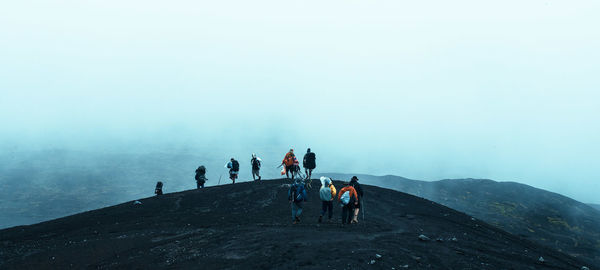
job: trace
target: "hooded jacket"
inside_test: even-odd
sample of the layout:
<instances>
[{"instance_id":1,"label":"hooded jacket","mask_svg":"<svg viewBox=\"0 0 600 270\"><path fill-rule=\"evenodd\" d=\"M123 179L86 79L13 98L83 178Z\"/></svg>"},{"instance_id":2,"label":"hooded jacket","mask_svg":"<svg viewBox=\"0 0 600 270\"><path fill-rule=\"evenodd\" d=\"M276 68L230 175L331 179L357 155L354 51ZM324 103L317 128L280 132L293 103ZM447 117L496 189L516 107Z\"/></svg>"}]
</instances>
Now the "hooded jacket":
<instances>
[{"instance_id":1,"label":"hooded jacket","mask_svg":"<svg viewBox=\"0 0 600 270\"><path fill-rule=\"evenodd\" d=\"M336 194L336 190L332 183L330 178L324 177L320 178L322 186L319 191L320 197L321 201L333 201L333 198L334 200Z\"/></svg>"}]
</instances>

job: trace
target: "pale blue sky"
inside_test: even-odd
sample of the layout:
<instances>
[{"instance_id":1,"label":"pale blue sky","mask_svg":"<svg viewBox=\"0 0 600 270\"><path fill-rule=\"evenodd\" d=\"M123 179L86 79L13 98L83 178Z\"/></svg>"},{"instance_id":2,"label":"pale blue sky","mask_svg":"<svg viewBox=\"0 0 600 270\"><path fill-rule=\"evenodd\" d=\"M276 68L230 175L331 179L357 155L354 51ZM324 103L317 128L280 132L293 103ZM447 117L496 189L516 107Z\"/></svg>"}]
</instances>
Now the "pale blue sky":
<instances>
[{"instance_id":1,"label":"pale blue sky","mask_svg":"<svg viewBox=\"0 0 600 270\"><path fill-rule=\"evenodd\" d=\"M3 146L84 148L117 148L141 141L157 144L222 145L231 146L231 152L253 150L248 144L285 148L310 146L329 160L319 168L324 171L394 174L416 179L433 180L444 178L478 177L521 182L564 194L582 201L599 203L599 168L600 62L600 2L596 1L314 1L7 1L0 9L0 116Z\"/></svg>"}]
</instances>

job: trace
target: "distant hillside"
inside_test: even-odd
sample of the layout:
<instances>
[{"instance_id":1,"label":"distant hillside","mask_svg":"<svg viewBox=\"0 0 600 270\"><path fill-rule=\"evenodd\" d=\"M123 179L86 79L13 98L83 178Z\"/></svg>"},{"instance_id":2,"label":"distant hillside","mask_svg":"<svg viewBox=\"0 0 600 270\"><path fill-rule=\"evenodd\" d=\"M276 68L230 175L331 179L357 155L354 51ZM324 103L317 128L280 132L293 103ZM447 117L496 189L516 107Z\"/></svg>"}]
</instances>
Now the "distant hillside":
<instances>
[{"instance_id":1,"label":"distant hillside","mask_svg":"<svg viewBox=\"0 0 600 270\"><path fill-rule=\"evenodd\" d=\"M226 269L557 269L581 269L585 262L513 235L459 212L424 199L388 189L364 185L364 191L372 196L366 203L359 224L342 226L339 219L340 209L336 204L333 223L317 223L321 205L316 188L309 191L309 202L305 205L301 224L292 225L287 194L289 186L284 179L259 182L241 183L175 193L133 201L38 224L0 230L0 269Z\"/></svg>"},{"instance_id":2,"label":"distant hillside","mask_svg":"<svg viewBox=\"0 0 600 270\"><path fill-rule=\"evenodd\" d=\"M576 257L584 258L589 261L600 261L600 212L587 205L561 195L514 182L496 182L491 180L469 179L446 180L430 182L412 180L395 176L381 176L359 175L360 182L390 188L425 198L466 213L515 234L562 251ZM325 174L338 179L349 179L352 175L342 174Z\"/></svg>"},{"instance_id":3,"label":"distant hillside","mask_svg":"<svg viewBox=\"0 0 600 270\"><path fill-rule=\"evenodd\" d=\"M587 204L594 208L600 211L600 205L598 204Z\"/></svg>"},{"instance_id":4,"label":"distant hillside","mask_svg":"<svg viewBox=\"0 0 600 270\"><path fill-rule=\"evenodd\" d=\"M212 152L174 153L113 153L60 150L45 150L13 154L0 151L0 190L5 192L0 198L0 229L12 226L35 223L119 203L153 194L155 183L160 180L165 182L165 192L171 192L195 188L194 171L201 163L207 167L208 186L217 185L221 176L221 184L229 183L226 170L223 166L230 156L220 156ZM275 177L280 174L277 168L280 158L268 160L263 156L265 160L264 167L272 170L262 170L263 177ZM247 180L251 179L249 163L250 154L245 158L240 158L241 169L240 178Z\"/></svg>"}]
</instances>

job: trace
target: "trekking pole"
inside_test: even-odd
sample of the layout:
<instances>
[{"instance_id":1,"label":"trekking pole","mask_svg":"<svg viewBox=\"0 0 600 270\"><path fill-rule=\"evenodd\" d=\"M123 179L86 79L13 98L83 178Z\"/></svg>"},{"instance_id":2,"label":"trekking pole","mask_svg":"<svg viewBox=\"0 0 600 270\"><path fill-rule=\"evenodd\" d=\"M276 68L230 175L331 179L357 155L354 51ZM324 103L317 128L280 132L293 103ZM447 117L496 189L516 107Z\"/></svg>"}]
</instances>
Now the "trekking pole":
<instances>
[{"instance_id":1,"label":"trekking pole","mask_svg":"<svg viewBox=\"0 0 600 270\"><path fill-rule=\"evenodd\" d=\"M219 178L218 185L220 185L221 177L222 179L222 173Z\"/></svg>"},{"instance_id":2,"label":"trekking pole","mask_svg":"<svg viewBox=\"0 0 600 270\"><path fill-rule=\"evenodd\" d=\"M361 203L362 204L361 208L362 206L363 225L365 222L365 202L364 197Z\"/></svg>"}]
</instances>

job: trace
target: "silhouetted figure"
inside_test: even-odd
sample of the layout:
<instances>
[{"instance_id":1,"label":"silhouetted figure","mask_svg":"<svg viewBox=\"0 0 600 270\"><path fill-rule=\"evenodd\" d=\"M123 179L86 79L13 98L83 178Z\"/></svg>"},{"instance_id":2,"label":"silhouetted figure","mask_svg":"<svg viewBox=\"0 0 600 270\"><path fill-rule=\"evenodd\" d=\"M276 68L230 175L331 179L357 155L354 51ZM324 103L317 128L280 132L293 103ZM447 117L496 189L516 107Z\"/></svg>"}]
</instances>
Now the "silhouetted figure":
<instances>
[{"instance_id":1,"label":"silhouetted figure","mask_svg":"<svg viewBox=\"0 0 600 270\"><path fill-rule=\"evenodd\" d=\"M195 172L196 172L195 179L197 183L197 189L203 188L206 181L208 180L205 175L206 174L206 170L205 166L201 166L197 168Z\"/></svg>"},{"instance_id":2,"label":"silhouetted figure","mask_svg":"<svg viewBox=\"0 0 600 270\"><path fill-rule=\"evenodd\" d=\"M259 181L261 180L260 172L261 164L262 160L254 153L253 152L251 161L252 169L252 174L253 180L257 180L256 179L257 176Z\"/></svg>"},{"instance_id":3,"label":"silhouetted figure","mask_svg":"<svg viewBox=\"0 0 600 270\"><path fill-rule=\"evenodd\" d=\"M158 197L158 195L163 195L163 190L162 192L163 184L161 181L158 181L156 185L155 192L155 193Z\"/></svg>"},{"instance_id":4,"label":"silhouetted figure","mask_svg":"<svg viewBox=\"0 0 600 270\"><path fill-rule=\"evenodd\" d=\"M355 190L358 196L357 204L355 204L354 209L354 213L353 222L356 223L358 222L358 217L361 206L363 201L363 197L364 195L363 190L361 186L358 182L358 180L357 176L353 176L351 179L350 184Z\"/></svg>"},{"instance_id":5,"label":"silhouetted figure","mask_svg":"<svg viewBox=\"0 0 600 270\"><path fill-rule=\"evenodd\" d=\"M303 167L305 168L306 178L306 184L309 189L311 188L312 176L312 172L316 167L316 157L314 152L311 152L311 151L310 147L309 149L308 147L307 152L304 156L303 161Z\"/></svg>"},{"instance_id":6,"label":"silhouetted figure","mask_svg":"<svg viewBox=\"0 0 600 270\"><path fill-rule=\"evenodd\" d=\"M229 168L230 179L231 179L233 184L235 184L235 180L238 178L239 170L239 162L233 158L231 158L230 163L229 161L226 165L226 168Z\"/></svg>"}]
</instances>

